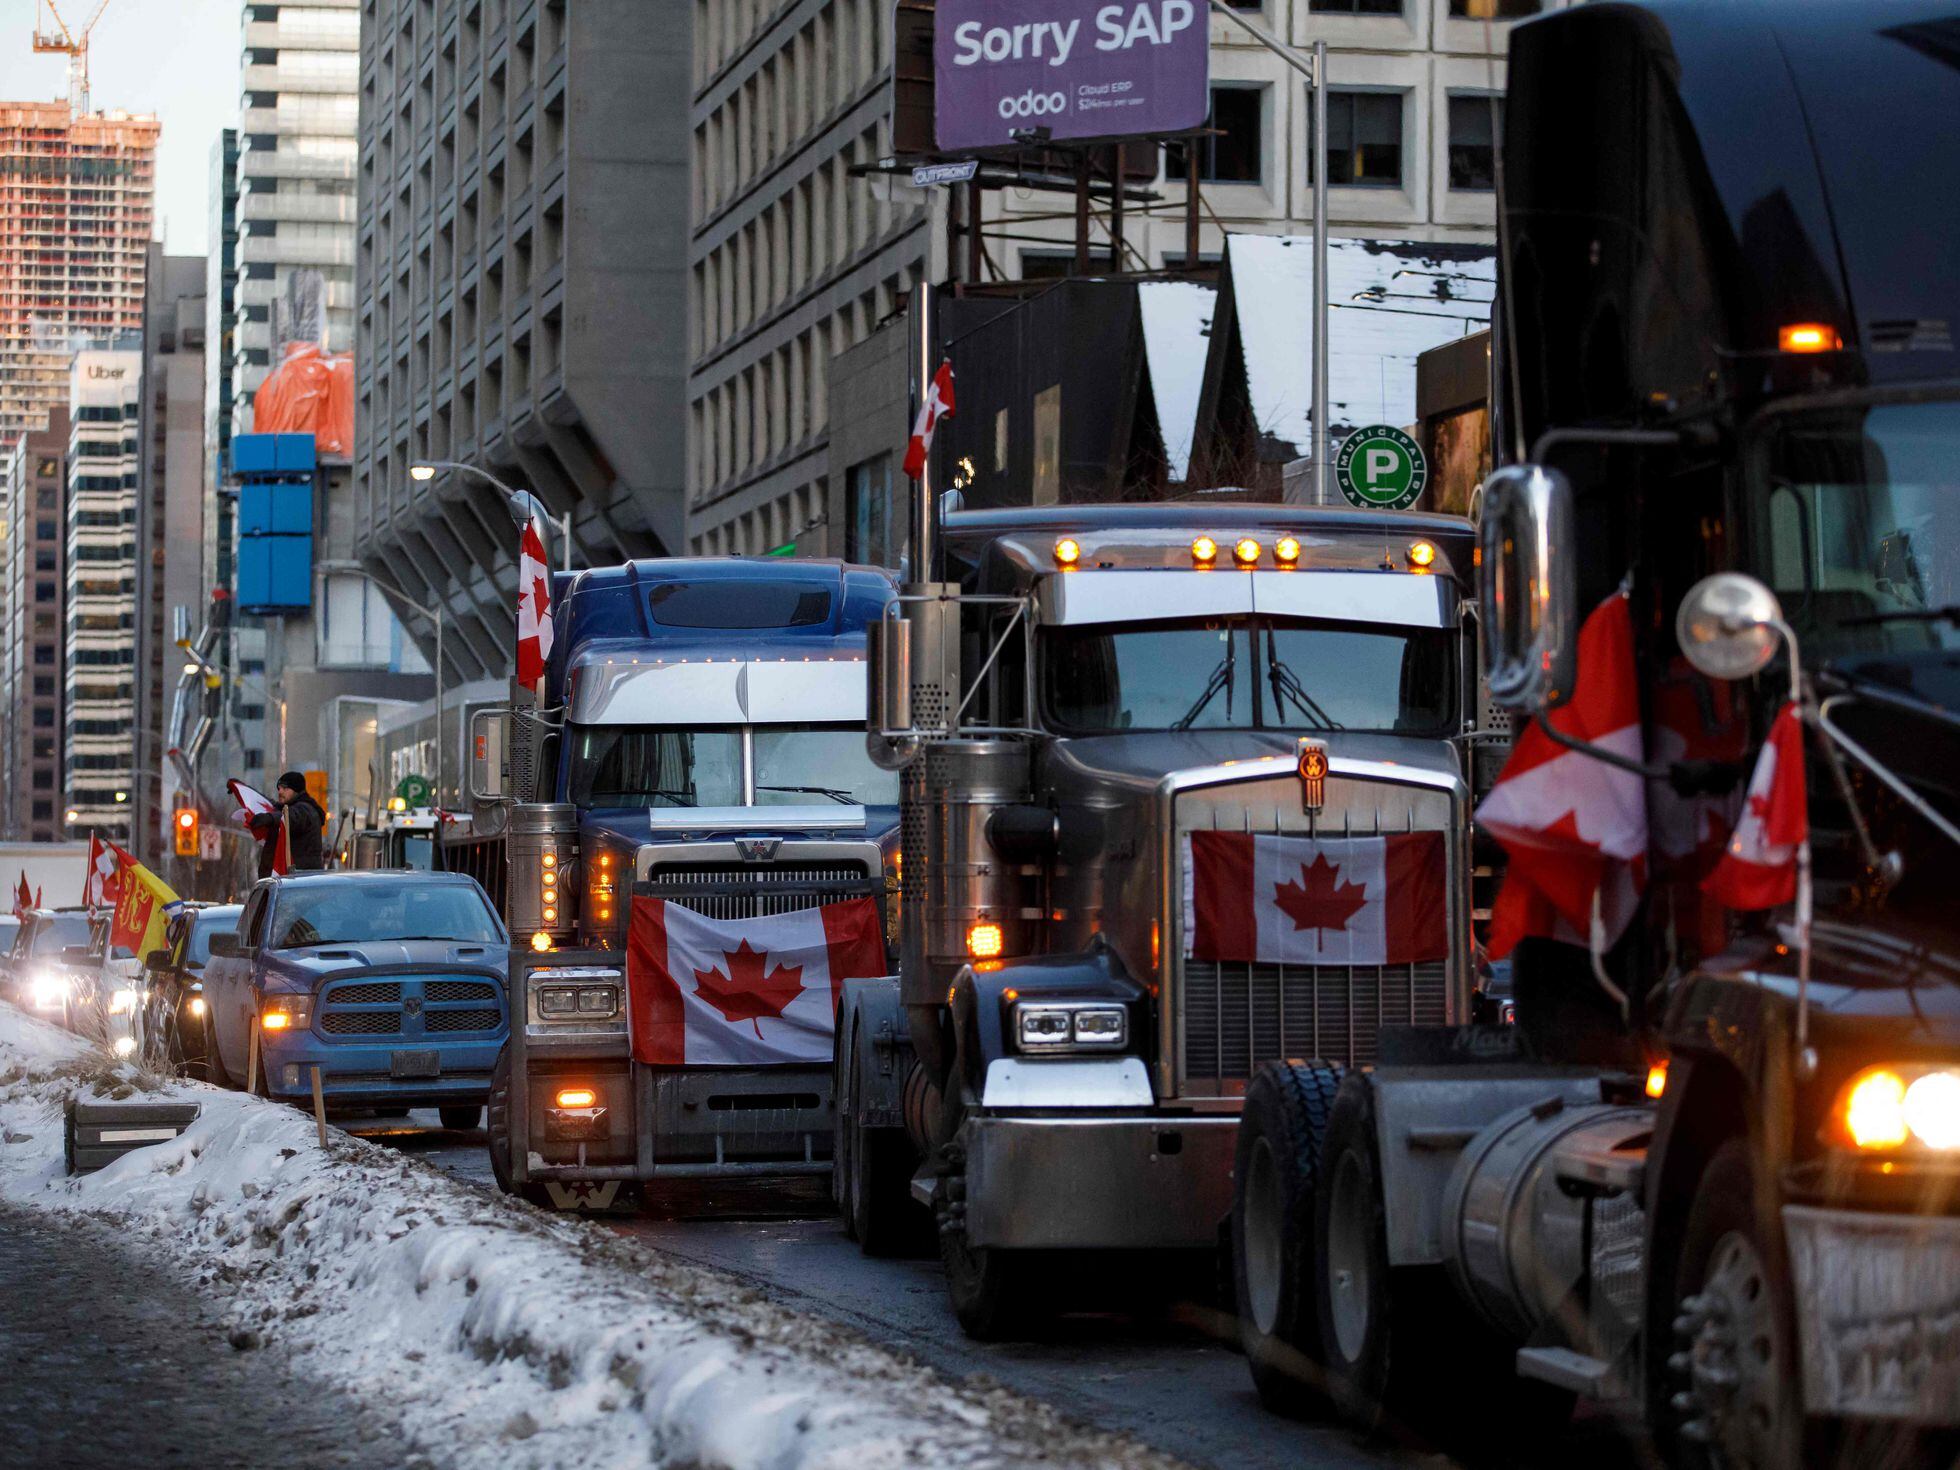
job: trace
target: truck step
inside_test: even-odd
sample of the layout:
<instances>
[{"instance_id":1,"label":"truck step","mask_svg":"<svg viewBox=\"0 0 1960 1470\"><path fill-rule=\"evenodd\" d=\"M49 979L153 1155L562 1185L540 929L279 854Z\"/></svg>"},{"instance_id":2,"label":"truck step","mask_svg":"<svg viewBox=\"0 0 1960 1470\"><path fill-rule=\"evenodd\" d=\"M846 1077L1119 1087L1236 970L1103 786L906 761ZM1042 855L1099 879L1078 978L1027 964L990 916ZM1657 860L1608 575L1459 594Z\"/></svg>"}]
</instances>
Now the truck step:
<instances>
[{"instance_id":1,"label":"truck step","mask_svg":"<svg viewBox=\"0 0 1960 1470\"><path fill-rule=\"evenodd\" d=\"M1606 1360L1561 1347L1522 1348L1516 1354L1515 1366L1518 1376L1544 1382L1592 1398L1610 1398L1615 1396L1616 1388L1612 1365Z\"/></svg>"}]
</instances>

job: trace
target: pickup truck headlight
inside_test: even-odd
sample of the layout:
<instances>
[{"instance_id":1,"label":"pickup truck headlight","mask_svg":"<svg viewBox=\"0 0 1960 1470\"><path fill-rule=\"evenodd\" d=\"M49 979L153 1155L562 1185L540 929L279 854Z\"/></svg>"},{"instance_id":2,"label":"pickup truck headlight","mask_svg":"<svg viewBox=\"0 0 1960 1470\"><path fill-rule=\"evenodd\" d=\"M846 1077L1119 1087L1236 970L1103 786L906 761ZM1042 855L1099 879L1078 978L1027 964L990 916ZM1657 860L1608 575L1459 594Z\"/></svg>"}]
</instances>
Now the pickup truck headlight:
<instances>
[{"instance_id":1,"label":"pickup truck headlight","mask_svg":"<svg viewBox=\"0 0 1960 1470\"><path fill-rule=\"evenodd\" d=\"M52 1009L61 1005L71 989L70 983L66 977L54 972L44 971L32 977L29 988L32 1004L36 1009Z\"/></svg>"},{"instance_id":2,"label":"pickup truck headlight","mask_svg":"<svg viewBox=\"0 0 1960 1470\"><path fill-rule=\"evenodd\" d=\"M1960 1153L1960 1068L1920 1065L1876 1066L1858 1073L1840 1091L1830 1119L1838 1141L1866 1153L1906 1149L1913 1146L1944 1153Z\"/></svg>"},{"instance_id":3,"label":"pickup truck headlight","mask_svg":"<svg viewBox=\"0 0 1960 1470\"><path fill-rule=\"evenodd\" d=\"M260 1022L262 1031L270 1033L284 1033L305 1030L311 1023L311 996L283 996L266 1000L261 1011Z\"/></svg>"},{"instance_id":4,"label":"pickup truck headlight","mask_svg":"<svg viewBox=\"0 0 1960 1470\"><path fill-rule=\"evenodd\" d=\"M1127 1011L1124 1005L1106 1002L1020 1002L1015 1005L1015 1031L1020 1050L1031 1052L1121 1049L1127 1042Z\"/></svg>"},{"instance_id":5,"label":"pickup truck headlight","mask_svg":"<svg viewBox=\"0 0 1960 1470\"><path fill-rule=\"evenodd\" d=\"M124 987L115 989L110 996L109 1012L112 1016L130 1013L136 1010L143 1001L143 993L133 988Z\"/></svg>"}]
</instances>

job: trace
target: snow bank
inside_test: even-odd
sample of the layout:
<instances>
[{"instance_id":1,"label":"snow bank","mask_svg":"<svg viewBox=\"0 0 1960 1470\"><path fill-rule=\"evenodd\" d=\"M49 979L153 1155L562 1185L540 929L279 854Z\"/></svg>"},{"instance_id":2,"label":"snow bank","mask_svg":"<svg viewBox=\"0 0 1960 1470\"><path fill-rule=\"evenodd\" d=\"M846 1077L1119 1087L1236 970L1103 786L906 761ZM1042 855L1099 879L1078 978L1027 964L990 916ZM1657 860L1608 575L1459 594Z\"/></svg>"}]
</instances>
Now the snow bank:
<instances>
[{"instance_id":1,"label":"snow bank","mask_svg":"<svg viewBox=\"0 0 1960 1470\"><path fill-rule=\"evenodd\" d=\"M0 1003L0 1195L39 1208L82 1211L124 1228L130 1241L162 1251L227 1302L235 1345L277 1338L298 1351L310 1374L373 1400L405 1404L406 1428L421 1453L442 1464L500 1470L524 1467L659 1465L755 1470L878 1470L884 1466L1169 1465L1127 1441L1067 1424L1045 1407L987 1388L952 1384L829 1323L791 1313L718 1275L667 1259L584 1222L547 1215L454 1181L425 1163L331 1130L323 1152L311 1118L281 1105L183 1082L158 1095L202 1104L201 1119L177 1140L136 1151L90 1177L62 1176L59 1101L77 1086L121 1090L114 1069L90 1068L66 1039Z\"/></svg>"}]
</instances>

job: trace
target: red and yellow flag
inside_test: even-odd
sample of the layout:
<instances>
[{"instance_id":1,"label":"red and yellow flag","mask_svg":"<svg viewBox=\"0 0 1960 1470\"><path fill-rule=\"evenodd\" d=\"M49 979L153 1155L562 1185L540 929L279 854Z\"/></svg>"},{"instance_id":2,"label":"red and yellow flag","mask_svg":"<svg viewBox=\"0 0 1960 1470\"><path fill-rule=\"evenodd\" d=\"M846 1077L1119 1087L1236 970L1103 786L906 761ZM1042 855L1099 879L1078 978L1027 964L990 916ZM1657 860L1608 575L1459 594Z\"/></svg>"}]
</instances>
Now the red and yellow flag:
<instances>
[{"instance_id":1,"label":"red and yellow flag","mask_svg":"<svg viewBox=\"0 0 1960 1470\"><path fill-rule=\"evenodd\" d=\"M120 891L113 917L109 942L112 949L121 948L140 958L153 949L166 947L165 930L168 916L182 901L167 884L125 850L110 843L119 863Z\"/></svg>"}]
</instances>

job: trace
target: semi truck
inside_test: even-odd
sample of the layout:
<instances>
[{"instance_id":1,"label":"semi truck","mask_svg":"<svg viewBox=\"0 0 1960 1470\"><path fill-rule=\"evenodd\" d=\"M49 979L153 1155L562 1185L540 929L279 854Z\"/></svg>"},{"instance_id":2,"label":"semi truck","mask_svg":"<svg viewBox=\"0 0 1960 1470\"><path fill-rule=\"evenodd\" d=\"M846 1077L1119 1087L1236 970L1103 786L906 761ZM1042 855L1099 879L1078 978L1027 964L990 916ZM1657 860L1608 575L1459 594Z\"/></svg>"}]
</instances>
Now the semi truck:
<instances>
[{"instance_id":1,"label":"semi truck","mask_svg":"<svg viewBox=\"0 0 1960 1470\"><path fill-rule=\"evenodd\" d=\"M1645 889L1616 943L1604 925L1521 941L1513 959L1517 1026L1402 1032L1364 1066L1331 1057L1273 1065L1253 1080L1237 1145L1241 1329L1256 1384L1277 1405L1323 1400L1365 1424L1468 1387L1474 1412L1538 1437L1578 1394L1643 1413L1670 1464L1787 1470L1803 1464L1947 1464L1960 1423L1960 942L1952 912L1960 712L1951 678L1960 613L1960 365L1950 328L1960 313L1957 9L1947 2L1692 5L1648 0L1575 6L1513 30L1502 141L1501 286L1492 369L1493 436L1504 462L1484 487L1479 545L1487 679L1494 694L1580 767L1632 781L1644 843L1621 855ZM1603 744L1566 702L1611 674L1579 641L1582 616L1624 597L1639 742ZM1790 886L1761 913L1718 902L1713 865L1769 852ZM1809 836L1789 824L1779 771L1802 750ZM1801 743L1759 755L1784 707L1796 708ZM1459 1348L1438 1372L1437 1340ZM1769 842L1771 801L1787 820Z\"/></svg>"},{"instance_id":2,"label":"semi truck","mask_svg":"<svg viewBox=\"0 0 1960 1470\"><path fill-rule=\"evenodd\" d=\"M1273 1058L1314 1055L1366 1066L1391 1025L1465 1020L1471 991L1468 736L1477 710L1470 523L1450 516L1260 504L1077 505L941 511L926 486L913 505L910 565L920 571L871 629L869 750L902 777L898 975L845 984L836 1032L837 1196L847 1226L870 1252L898 1247L926 1220L936 1232L953 1308L965 1332L982 1339L1027 1330L1053 1298L1037 1280L1116 1252L1214 1252L1231 1209L1234 1140L1247 1083Z\"/></svg>"},{"instance_id":3,"label":"semi truck","mask_svg":"<svg viewBox=\"0 0 1960 1470\"><path fill-rule=\"evenodd\" d=\"M554 637L541 690L514 689L510 711L476 716L468 820L437 820L436 865L475 873L499 904L513 935L510 975L511 1038L493 1077L487 1127L495 1176L506 1189L556 1207L610 1207L673 1178L822 1174L830 1169L832 1101L826 1063L742 1065L727 1059L656 1064L634 1060L625 974L635 899L657 898L724 923L778 915L852 898L882 899L896 858L897 780L871 763L864 746L864 631L895 593L888 572L835 562L729 558L645 560L555 577ZM431 824L406 819L362 848L412 861Z\"/></svg>"}]
</instances>

